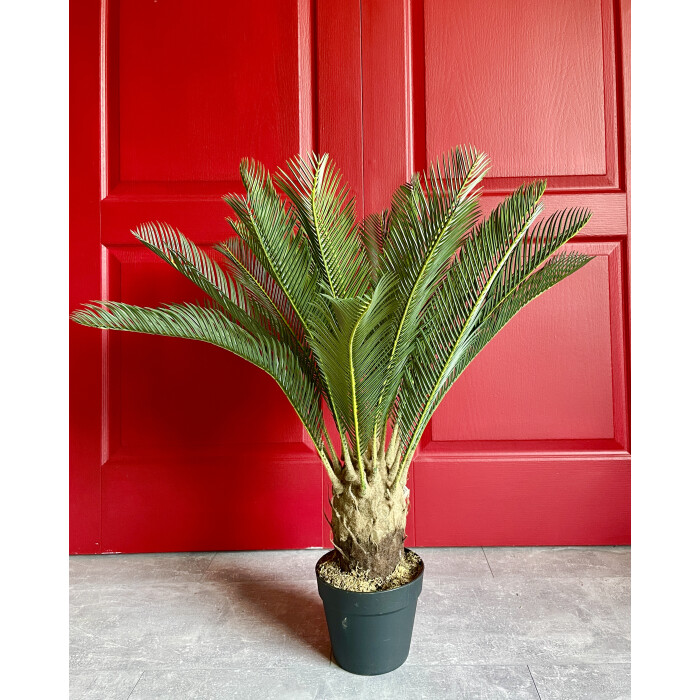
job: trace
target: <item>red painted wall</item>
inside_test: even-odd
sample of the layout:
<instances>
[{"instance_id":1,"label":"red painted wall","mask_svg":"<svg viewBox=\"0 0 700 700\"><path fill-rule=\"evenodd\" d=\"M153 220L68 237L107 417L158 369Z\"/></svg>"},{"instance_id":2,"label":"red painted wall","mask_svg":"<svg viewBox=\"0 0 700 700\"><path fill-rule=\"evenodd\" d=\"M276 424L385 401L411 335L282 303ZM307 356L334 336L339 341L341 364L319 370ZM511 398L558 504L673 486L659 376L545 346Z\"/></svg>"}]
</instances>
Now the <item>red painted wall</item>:
<instances>
[{"instance_id":1,"label":"red painted wall","mask_svg":"<svg viewBox=\"0 0 700 700\"><path fill-rule=\"evenodd\" d=\"M630 482L628 332L629 1L599 1L411 0L288 0L144 3L133 0L77 0L71 3L71 309L86 300L108 297L147 305L195 298L193 287L134 241L128 230L144 220L165 219L202 245L210 245L228 235L222 193L241 189L236 166L242 156L254 156L273 168L298 151L330 151L355 190L361 211L386 207L393 189L447 148L464 141L490 153L494 164L483 201L487 210L524 179L547 176L546 207L588 206L594 219L570 246L597 255L596 261L524 310L479 357L436 412L412 467L409 545L607 544L628 542ZM200 343L92 330L71 323L71 552L289 548L330 545L323 513L328 494L322 471L286 398L267 376L226 352Z\"/></svg>"}]
</instances>

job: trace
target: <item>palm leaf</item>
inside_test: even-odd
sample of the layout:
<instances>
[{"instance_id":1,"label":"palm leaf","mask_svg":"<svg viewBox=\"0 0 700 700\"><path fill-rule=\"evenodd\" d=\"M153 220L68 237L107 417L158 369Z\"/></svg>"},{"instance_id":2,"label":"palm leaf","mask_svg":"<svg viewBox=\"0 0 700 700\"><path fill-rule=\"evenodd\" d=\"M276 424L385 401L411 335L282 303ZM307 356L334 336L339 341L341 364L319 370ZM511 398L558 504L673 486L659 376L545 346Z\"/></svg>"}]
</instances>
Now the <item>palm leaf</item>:
<instances>
[{"instance_id":1,"label":"palm leaf","mask_svg":"<svg viewBox=\"0 0 700 700\"><path fill-rule=\"evenodd\" d=\"M484 155L463 147L458 147L444 157L440 163L421 176L415 176L412 182L399 188L392 200L389 231L386 237L383 259L384 268L397 276L397 315L395 320L391 351L380 399L380 408L375 419L375 436L381 427L386 425L389 412L394 404L399 385L419 328L419 321L424 305L478 216L478 201L476 187L487 172L488 162Z\"/></svg>"},{"instance_id":2,"label":"palm leaf","mask_svg":"<svg viewBox=\"0 0 700 700\"><path fill-rule=\"evenodd\" d=\"M142 224L132 234L151 250L195 284L206 293L227 312L230 317L253 334L260 335L268 334L286 343L295 350L302 361L308 354L301 346L292 330L272 307L262 302L243 285L237 285L208 254L180 232L166 224L158 222Z\"/></svg>"},{"instance_id":3,"label":"palm leaf","mask_svg":"<svg viewBox=\"0 0 700 700\"><path fill-rule=\"evenodd\" d=\"M319 393L307 369L288 346L265 334L253 335L236 323L222 310L215 308L207 308L191 303L173 304L158 308L141 307L120 302L102 301L85 305L83 309L73 312L71 318L82 325L103 329L128 331L203 341L227 350L260 368L274 379L288 398L309 434L319 453L325 457L322 434L323 422Z\"/></svg>"},{"instance_id":4,"label":"palm leaf","mask_svg":"<svg viewBox=\"0 0 700 700\"><path fill-rule=\"evenodd\" d=\"M277 308L283 313L284 303L290 306L304 331L308 331L308 323L312 301L317 291L317 276L312 267L312 261L304 237L295 233L296 221L275 190L268 172L261 164L251 160L243 160L240 169L247 196L228 194L224 198L238 216L239 222L229 221L249 252L242 248L237 251L236 244L232 241L218 248L236 265L249 271L263 289L270 287L250 263L252 257L275 282L275 287L280 289L286 300L282 302L274 290L269 296L274 301L277 296Z\"/></svg>"},{"instance_id":5,"label":"palm leaf","mask_svg":"<svg viewBox=\"0 0 700 700\"><path fill-rule=\"evenodd\" d=\"M567 266L559 261L545 272L536 272L538 266L575 235L588 222L589 214L577 210L555 214L534 228L531 234L527 235L534 218L541 209L539 201L544 191L544 182L521 188L491 213L465 244L428 306L419 342L412 358L413 368L401 394L399 421L402 429L403 470L429 420L447 390L466 367L465 360L477 329L497 309L502 309L495 317L503 319L505 310L520 308L517 301L527 296L528 282L532 277L540 285L549 280L553 284L577 269L590 258L585 256L571 257ZM557 272L566 273L557 278Z\"/></svg>"},{"instance_id":6,"label":"palm leaf","mask_svg":"<svg viewBox=\"0 0 700 700\"><path fill-rule=\"evenodd\" d=\"M372 294L352 298L338 299L329 294L324 295L317 304L317 313L313 322L310 342L320 367L327 380L332 400L340 418L339 428L342 434L347 434L352 447L364 488L364 471L362 457L371 441L374 419L381 390L383 373L388 357L391 333L391 319L395 311L395 278L383 276Z\"/></svg>"},{"instance_id":7,"label":"palm leaf","mask_svg":"<svg viewBox=\"0 0 700 700\"><path fill-rule=\"evenodd\" d=\"M175 268L182 272L178 261L186 261L196 275L192 275L191 279L198 285L200 280L206 280L209 288L214 287L222 294L238 305L239 303L238 295L234 282L207 253L191 241L178 230L166 224L159 222L148 222L137 227L132 233L142 243L159 257Z\"/></svg>"},{"instance_id":8,"label":"palm leaf","mask_svg":"<svg viewBox=\"0 0 700 700\"><path fill-rule=\"evenodd\" d=\"M277 318L279 323L287 327L302 345L305 344L303 327L299 318L290 303L288 298L275 279L257 259L250 248L241 237L236 237L216 245L216 249L225 256L224 263L239 288L245 290L247 297L253 300L269 314ZM237 224L232 221L232 227L236 228Z\"/></svg>"},{"instance_id":9,"label":"palm leaf","mask_svg":"<svg viewBox=\"0 0 700 700\"><path fill-rule=\"evenodd\" d=\"M554 257L524 281L482 320L464 345L463 350L454 362L447 370L442 381L438 386L421 420L417 425L409 426L408 430L419 437L442 400L454 383L479 353L495 336L518 311L548 289L585 265L594 258L575 252L571 252ZM416 364L407 370L410 375L407 385L415 387L420 384L420 375L424 367ZM407 448L407 454L411 454L417 442L416 438ZM428 352L425 347L418 362L427 360Z\"/></svg>"},{"instance_id":10,"label":"palm leaf","mask_svg":"<svg viewBox=\"0 0 700 700\"><path fill-rule=\"evenodd\" d=\"M294 205L301 229L309 242L315 265L331 296L341 298L356 297L368 291L370 272L365 251L355 221L355 204L347 186L342 183L340 173L327 154L319 156L312 154L305 160L300 155L287 162L288 172L279 170L276 181Z\"/></svg>"}]
</instances>

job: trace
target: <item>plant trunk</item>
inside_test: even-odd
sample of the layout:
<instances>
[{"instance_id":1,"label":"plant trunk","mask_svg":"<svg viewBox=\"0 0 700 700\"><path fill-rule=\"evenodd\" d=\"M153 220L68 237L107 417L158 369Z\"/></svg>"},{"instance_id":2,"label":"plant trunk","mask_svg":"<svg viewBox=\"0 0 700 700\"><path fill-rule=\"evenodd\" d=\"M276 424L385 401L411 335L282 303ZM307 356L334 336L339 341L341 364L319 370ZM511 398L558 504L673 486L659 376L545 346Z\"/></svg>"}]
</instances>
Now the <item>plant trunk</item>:
<instances>
[{"instance_id":1,"label":"plant trunk","mask_svg":"<svg viewBox=\"0 0 700 700\"><path fill-rule=\"evenodd\" d=\"M368 573L370 577L387 577L394 571L403 555L408 504L402 488L393 493L387 484L386 474L383 465L375 471L370 463L367 470L368 482L365 491L361 492L359 483L348 484L343 492L333 496L331 525L334 545L340 553L338 564L346 571L357 569Z\"/></svg>"}]
</instances>

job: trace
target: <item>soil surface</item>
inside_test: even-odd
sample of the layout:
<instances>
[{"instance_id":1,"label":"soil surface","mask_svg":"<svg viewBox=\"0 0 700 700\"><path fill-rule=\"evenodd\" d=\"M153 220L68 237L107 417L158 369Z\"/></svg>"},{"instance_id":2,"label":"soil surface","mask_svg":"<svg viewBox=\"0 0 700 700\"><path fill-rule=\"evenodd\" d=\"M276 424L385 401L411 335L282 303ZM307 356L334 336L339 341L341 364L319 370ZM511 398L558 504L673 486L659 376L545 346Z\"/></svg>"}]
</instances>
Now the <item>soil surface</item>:
<instances>
[{"instance_id":1,"label":"soil surface","mask_svg":"<svg viewBox=\"0 0 700 700\"><path fill-rule=\"evenodd\" d=\"M334 587L355 592L373 592L389 590L409 583L419 574L422 561L418 555L411 551L406 550L395 570L388 576L384 578L379 577L373 578L369 576L368 572L357 569L348 572L341 569L338 563L340 555L336 552L334 557L322 563L319 569L319 574L322 579Z\"/></svg>"}]
</instances>

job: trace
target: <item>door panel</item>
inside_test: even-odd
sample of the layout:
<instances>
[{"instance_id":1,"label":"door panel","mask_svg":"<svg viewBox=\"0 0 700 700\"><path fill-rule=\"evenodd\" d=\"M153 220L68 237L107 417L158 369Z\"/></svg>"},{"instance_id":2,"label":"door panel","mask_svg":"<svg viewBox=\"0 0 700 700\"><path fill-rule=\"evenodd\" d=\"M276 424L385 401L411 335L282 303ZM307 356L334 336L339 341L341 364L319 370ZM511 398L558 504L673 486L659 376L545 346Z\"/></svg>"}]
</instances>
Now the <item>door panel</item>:
<instances>
[{"instance_id":1,"label":"door panel","mask_svg":"<svg viewBox=\"0 0 700 700\"><path fill-rule=\"evenodd\" d=\"M425 105L426 144L429 161L457 143L472 142L492 156L492 177L585 176L606 174L603 19L600 0L520 0L516 2L494 2L487 0L425 2Z\"/></svg>"},{"instance_id":2,"label":"door panel","mask_svg":"<svg viewBox=\"0 0 700 700\"><path fill-rule=\"evenodd\" d=\"M589 207L594 218L569 247L595 254L597 260L526 308L481 354L440 406L425 434L410 473L409 545L606 544L629 542L628 161L628 0L543 1L431 0L288 0L142 3L135 0L81 0L71 4L71 307L101 297L149 305L200 298L196 289L134 240L129 231L143 221L166 220L205 247L227 237L225 191L242 191L237 167L242 156L254 156L273 169L295 153L313 149L332 153L356 195L359 213L386 208L393 189L444 151L463 141L489 153L494 166L484 185L484 214L525 179L547 177L546 212L573 206ZM96 331L71 324L71 552L279 548L330 545L323 513L328 511L328 483L292 408L272 379L225 351L196 342Z\"/></svg>"},{"instance_id":3,"label":"door panel","mask_svg":"<svg viewBox=\"0 0 700 700\"><path fill-rule=\"evenodd\" d=\"M146 3L136 0L121 0L119 7L119 60L117 81L119 91L120 181L224 181L237 178L239 160L250 155L273 167L299 149L300 115L311 107L300 105L298 61L289 59L289 52L297 58L299 6L288 0L257 0L253 3L208 2L205 9L198 0ZM282 43L286 51L275 50Z\"/></svg>"}]
</instances>

